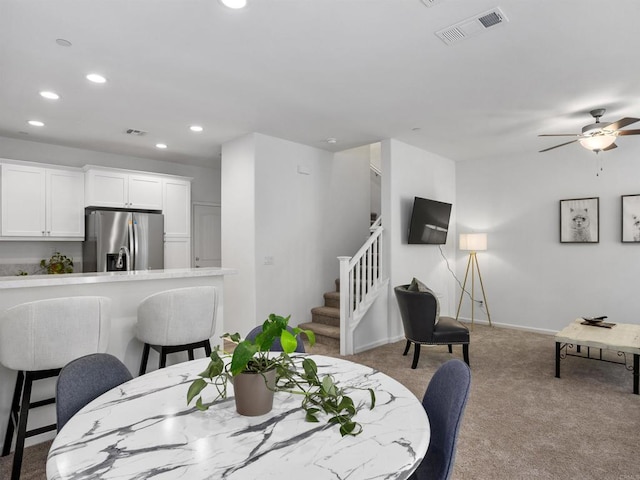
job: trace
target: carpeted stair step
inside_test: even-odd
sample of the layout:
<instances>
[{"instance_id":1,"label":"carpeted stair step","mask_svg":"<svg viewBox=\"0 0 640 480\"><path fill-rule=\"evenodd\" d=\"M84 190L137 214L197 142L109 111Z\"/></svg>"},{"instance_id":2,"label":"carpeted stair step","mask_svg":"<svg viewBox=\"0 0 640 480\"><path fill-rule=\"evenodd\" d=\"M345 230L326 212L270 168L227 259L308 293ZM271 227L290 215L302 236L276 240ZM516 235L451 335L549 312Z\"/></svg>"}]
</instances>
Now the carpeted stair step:
<instances>
[{"instance_id":1,"label":"carpeted stair step","mask_svg":"<svg viewBox=\"0 0 640 480\"><path fill-rule=\"evenodd\" d=\"M324 294L325 307L340 308L340 293L336 291L337 292L328 292Z\"/></svg>"},{"instance_id":2,"label":"carpeted stair step","mask_svg":"<svg viewBox=\"0 0 640 480\"><path fill-rule=\"evenodd\" d=\"M323 306L321 307L316 307L311 309L312 319L312 323L319 323L336 327L339 329L340 323L340 312L339 308Z\"/></svg>"},{"instance_id":3,"label":"carpeted stair step","mask_svg":"<svg viewBox=\"0 0 640 480\"><path fill-rule=\"evenodd\" d=\"M298 327L313 331L315 335L316 343L317 343L333 347L339 349L340 347L340 328L335 326L314 322L299 324Z\"/></svg>"}]
</instances>

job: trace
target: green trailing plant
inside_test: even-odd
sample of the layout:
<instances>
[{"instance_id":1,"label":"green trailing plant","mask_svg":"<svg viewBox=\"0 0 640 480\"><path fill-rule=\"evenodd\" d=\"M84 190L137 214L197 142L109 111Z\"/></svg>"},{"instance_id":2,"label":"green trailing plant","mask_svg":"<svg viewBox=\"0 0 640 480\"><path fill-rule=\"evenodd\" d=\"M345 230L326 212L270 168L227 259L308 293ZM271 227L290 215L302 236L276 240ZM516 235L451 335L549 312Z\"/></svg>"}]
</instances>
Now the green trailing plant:
<instances>
[{"instance_id":1,"label":"green trailing plant","mask_svg":"<svg viewBox=\"0 0 640 480\"><path fill-rule=\"evenodd\" d=\"M362 430L362 426L353 419L359 409L347 394L346 389L338 385L331 375L319 376L317 364L310 358L304 355L293 355L297 346L296 335L305 334L312 346L315 342L315 337L312 331L293 327L290 332L287 327L290 316L284 317L272 314L262 325L262 331L252 340L242 340L239 334L226 334L222 337L238 343L232 355L221 353L218 346L211 354L208 366L191 384L187 394L187 405L197 397L195 405L199 410L206 410L217 401L227 396L227 384L233 377L242 373L250 373L263 374L272 370L276 370L276 381L274 391L281 391L302 396L302 407L305 411L305 420L309 422L319 422L321 414L327 415L329 423L339 425L341 435L358 435ZM216 389L216 394L212 402L203 402L201 393L208 385ZM278 354L269 351L276 339L280 339L283 351ZM375 392L371 389L367 389L370 394L370 410L375 407Z\"/></svg>"}]
</instances>

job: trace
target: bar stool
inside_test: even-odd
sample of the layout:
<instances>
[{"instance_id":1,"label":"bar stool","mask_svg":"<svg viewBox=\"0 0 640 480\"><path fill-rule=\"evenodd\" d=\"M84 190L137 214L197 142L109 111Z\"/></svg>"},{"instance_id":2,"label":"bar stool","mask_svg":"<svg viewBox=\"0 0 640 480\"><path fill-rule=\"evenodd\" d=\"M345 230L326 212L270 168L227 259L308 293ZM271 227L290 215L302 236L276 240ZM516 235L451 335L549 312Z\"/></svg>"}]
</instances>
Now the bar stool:
<instances>
[{"instance_id":1,"label":"bar stool","mask_svg":"<svg viewBox=\"0 0 640 480\"><path fill-rule=\"evenodd\" d=\"M104 297L68 297L37 301L17 305L5 311L0 318L0 364L9 369L17 371L17 377L3 449L2 456L9 455L16 428L17 434L11 480L19 480L25 439L32 436L55 430L56 423L27 431L27 424L29 409L56 403L54 398L31 402L32 385L34 381L56 376L65 365L74 359L93 353L106 351L110 325L110 313L111 299Z\"/></svg>"},{"instance_id":2,"label":"bar stool","mask_svg":"<svg viewBox=\"0 0 640 480\"><path fill-rule=\"evenodd\" d=\"M210 339L213 335L215 329L217 300L217 292L214 286L198 286L169 290L154 294L142 300L138 308L135 335L144 345L139 374L143 375L146 371L150 347L159 352L159 368L165 368L167 354L176 352L187 351L189 360L194 360L194 348L204 348L207 355L211 354Z\"/></svg>"}]
</instances>

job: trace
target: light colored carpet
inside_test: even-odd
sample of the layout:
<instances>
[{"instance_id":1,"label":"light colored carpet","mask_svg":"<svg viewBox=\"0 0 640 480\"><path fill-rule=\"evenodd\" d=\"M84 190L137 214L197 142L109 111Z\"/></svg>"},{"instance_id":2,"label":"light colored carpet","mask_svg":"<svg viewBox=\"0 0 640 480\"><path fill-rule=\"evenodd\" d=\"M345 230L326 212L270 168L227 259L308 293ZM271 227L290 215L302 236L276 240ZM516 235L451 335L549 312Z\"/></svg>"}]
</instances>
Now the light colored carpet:
<instances>
[{"instance_id":1,"label":"light colored carpet","mask_svg":"<svg viewBox=\"0 0 640 480\"><path fill-rule=\"evenodd\" d=\"M552 336L486 326L476 325L472 335L470 354L472 374L472 390L461 429L453 478L457 480L568 479L592 479L623 480L640 479L640 396L632 394L632 373L620 365L570 357L562 361L562 379L555 379L555 344ZM346 358L378 369L400 381L421 399L429 381L438 366L450 358L446 346L423 347L417 370L410 369L413 350L405 357L401 356L405 345L403 340ZM43 480L48 443L26 449L22 479ZM0 458L0 479L9 478L12 456ZM339 356L332 348L317 344L309 351L319 354ZM462 358L461 347L454 347L453 357ZM620 360L614 352L606 358Z\"/></svg>"}]
</instances>

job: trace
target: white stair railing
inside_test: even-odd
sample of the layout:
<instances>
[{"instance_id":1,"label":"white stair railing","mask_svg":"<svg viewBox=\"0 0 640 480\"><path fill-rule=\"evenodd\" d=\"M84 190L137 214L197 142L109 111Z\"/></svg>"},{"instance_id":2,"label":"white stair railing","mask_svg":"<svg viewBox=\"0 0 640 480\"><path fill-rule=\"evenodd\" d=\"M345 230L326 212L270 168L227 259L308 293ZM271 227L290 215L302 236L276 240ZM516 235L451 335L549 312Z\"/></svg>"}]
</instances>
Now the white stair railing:
<instances>
[{"instance_id":1,"label":"white stair railing","mask_svg":"<svg viewBox=\"0 0 640 480\"><path fill-rule=\"evenodd\" d=\"M382 251L382 235L383 229L380 216L371 228L371 235L357 253L352 257L344 256L338 257L340 264L340 351L341 355L349 355L354 353L353 332L362 318L377 296L378 291L383 279L381 264L379 260Z\"/></svg>"}]
</instances>

